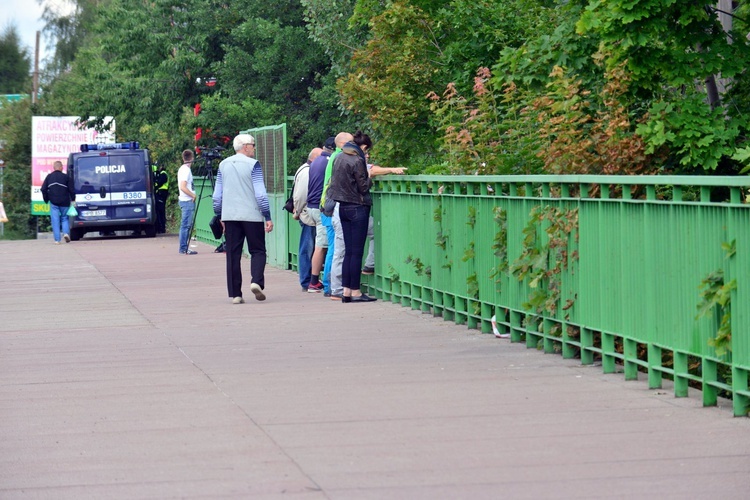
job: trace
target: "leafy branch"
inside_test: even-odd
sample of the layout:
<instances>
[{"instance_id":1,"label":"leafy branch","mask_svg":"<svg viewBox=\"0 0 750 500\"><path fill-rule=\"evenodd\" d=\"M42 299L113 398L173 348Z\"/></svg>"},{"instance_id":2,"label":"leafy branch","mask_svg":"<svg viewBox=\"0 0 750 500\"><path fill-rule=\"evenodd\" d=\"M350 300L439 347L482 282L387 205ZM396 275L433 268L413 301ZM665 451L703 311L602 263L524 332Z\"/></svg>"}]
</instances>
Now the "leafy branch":
<instances>
[{"instance_id":1,"label":"leafy branch","mask_svg":"<svg viewBox=\"0 0 750 500\"><path fill-rule=\"evenodd\" d=\"M720 356L732 351L731 340L732 336L731 321L731 292L737 289L737 283L734 278L726 284L723 268L708 274L701 282L699 287L701 291L700 296L701 300L697 306L698 310L695 320L714 314L720 318L716 336L708 341L709 345L715 348L716 354ZM727 260L736 254L736 239L729 243L722 243L722 247L725 251Z\"/></svg>"}]
</instances>

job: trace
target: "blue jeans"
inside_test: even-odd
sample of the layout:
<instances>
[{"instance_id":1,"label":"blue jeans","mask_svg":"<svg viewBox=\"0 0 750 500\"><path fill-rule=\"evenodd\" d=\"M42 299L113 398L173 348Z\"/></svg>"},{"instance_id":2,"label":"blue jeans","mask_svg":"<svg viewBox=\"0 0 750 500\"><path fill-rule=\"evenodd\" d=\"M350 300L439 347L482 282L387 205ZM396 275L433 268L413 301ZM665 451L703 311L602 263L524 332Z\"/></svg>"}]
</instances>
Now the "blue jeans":
<instances>
[{"instance_id":1,"label":"blue jeans","mask_svg":"<svg viewBox=\"0 0 750 500\"><path fill-rule=\"evenodd\" d=\"M310 284L311 278L312 263L311 261L314 249L316 230L316 226L310 226L299 221L301 228L298 256L298 265L299 281L302 288L306 290Z\"/></svg>"},{"instance_id":2,"label":"blue jeans","mask_svg":"<svg viewBox=\"0 0 750 500\"><path fill-rule=\"evenodd\" d=\"M52 226L54 240L57 242L61 242L61 224L62 226L62 234L69 234L70 231L69 226L69 217L67 216L68 206L58 206L51 203L50 204L51 227Z\"/></svg>"},{"instance_id":3,"label":"blue jeans","mask_svg":"<svg viewBox=\"0 0 750 500\"><path fill-rule=\"evenodd\" d=\"M324 292L332 292L331 287L332 264L334 249L334 233L331 218L321 212L320 216L322 225L325 226L328 243L328 247L324 264L324 274L322 282L324 288Z\"/></svg>"},{"instance_id":4,"label":"blue jeans","mask_svg":"<svg viewBox=\"0 0 750 500\"><path fill-rule=\"evenodd\" d=\"M362 261L369 222L369 206L356 204L339 203L339 214L343 232L345 247L344 260L342 268L342 287L354 290L360 290L361 271Z\"/></svg>"},{"instance_id":5,"label":"blue jeans","mask_svg":"<svg viewBox=\"0 0 750 500\"><path fill-rule=\"evenodd\" d=\"M182 213L179 236L179 253L185 253L189 248L189 242L190 232L195 206L194 201L179 201L179 205L181 209Z\"/></svg>"}]
</instances>

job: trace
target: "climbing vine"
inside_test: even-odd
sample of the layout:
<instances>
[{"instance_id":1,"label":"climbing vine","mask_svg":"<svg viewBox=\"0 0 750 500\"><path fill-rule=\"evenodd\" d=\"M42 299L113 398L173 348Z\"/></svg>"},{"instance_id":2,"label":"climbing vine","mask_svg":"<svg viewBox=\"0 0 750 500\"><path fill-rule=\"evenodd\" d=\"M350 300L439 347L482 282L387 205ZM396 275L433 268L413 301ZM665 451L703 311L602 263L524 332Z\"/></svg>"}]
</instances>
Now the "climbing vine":
<instances>
[{"instance_id":1,"label":"climbing vine","mask_svg":"<svg viewBox=\"0 0 750 500\"><path fill-rule=\"evenodd\" d=\"M425 266L424 262L422 262L420 258L414 257L410 254L405 261L406 264L412 264L414 267L416 276L420 276L425 275L429 278L431 277L431 266Z\"/></svg>"},{"instance_id":2,"label":"climbing vine","mask_svg":"<svg viewBox=\"0 0 750 500\"><path fill-rule=\"evenodd\" d=\"M497 264L490 269L490 278L495 280L496 283L500 283L500 274L507 272L509 268L507 252L507 212L501 207L495 206L493 209L493 218L498 228L493 240L492 250L497 259Z\"/></svg>"},{"instance_id":3,"label":"climbing vine","mask_svg":"<svg viewBox=\"0 0 750 500\"><path fill-rule=\"evenodd\" d=\"M698 305L697 319L713 314L717 315L719 325L715 337L709 339L708 344L714 348L717 355L721 356L732 351L731 340L732 336L731 321L731 292L737 288L737 284L735 278L725 284L724 269L718 269L708 274L700 283L701 292L700 294L701 300ZM736 240L729 243L723 243L722 247L725 251L727 260L736 254Z\"/></svg>"},{"instance_id":4,"label":"climbing vine","mask_svg":"<svg viewBox=\"0 0 750 500\"><path fill-rule=\"evenodd\" d=\"M528 278L528 285L531 290L528 301L522 305L525 309L541 313L545 311L552 315L556 314L561 297L561 272L568 267L570 261L578 259L577 251L569 252L568 245L571 236L578 239L578 209L567 209L548 206L532 208L529 221L523 230L523 252L510 267L511 272L520 282ZM567 300L562 309L567 310L573 306L574 298ZM547 236L545 244L538 230L542 225Z\"/></svg>"}]
</instances>

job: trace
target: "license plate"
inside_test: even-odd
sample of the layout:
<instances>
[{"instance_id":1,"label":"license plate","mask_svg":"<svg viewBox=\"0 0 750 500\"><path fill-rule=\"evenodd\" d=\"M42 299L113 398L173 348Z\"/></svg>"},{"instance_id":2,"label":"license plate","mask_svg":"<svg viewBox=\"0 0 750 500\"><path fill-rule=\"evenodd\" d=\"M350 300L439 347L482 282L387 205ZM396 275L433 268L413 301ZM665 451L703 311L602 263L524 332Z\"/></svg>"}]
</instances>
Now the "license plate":
<instances>
[{"instance_id":1,"label":"license plate","mask_svg":"<svg viewBox=\"0 0 750 500\"><path fill-rule=\"evenodd\" d=\"M85 211L81 211L81 216L86 217L106 216L106 210L83 210Z\"/></svg>"}]
</instances>

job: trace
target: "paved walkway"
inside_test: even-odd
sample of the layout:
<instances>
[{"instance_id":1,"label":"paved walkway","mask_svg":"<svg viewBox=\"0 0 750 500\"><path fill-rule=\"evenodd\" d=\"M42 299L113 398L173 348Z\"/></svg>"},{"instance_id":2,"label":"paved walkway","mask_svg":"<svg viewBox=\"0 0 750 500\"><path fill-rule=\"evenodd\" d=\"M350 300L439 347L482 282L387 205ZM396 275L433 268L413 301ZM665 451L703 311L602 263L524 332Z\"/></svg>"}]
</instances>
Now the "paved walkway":
<instances>
[{"instance_id":1,"label":"paved walkway","mask_svg":"<svg viewBox=\"0 0 750 500\"><path fill-rule=\"evenodd\" d=\"M225 295L224 256L198 242L198 256L178 256L176 236L149 238L88 239L55 247L49 240L0 242L0 499L123 499L216 498L375 499L701 498L744 499L750 495L750 419L732 417L730 405L703 409L698 395L676 400L669 389L648 391L645 381L625 382L622 375L603 375L600 367L587 367L386 302L344 305L313 294L301 293L293 272L267 269L267 301L233 305Z\"/></svg>"}]
</instances>

